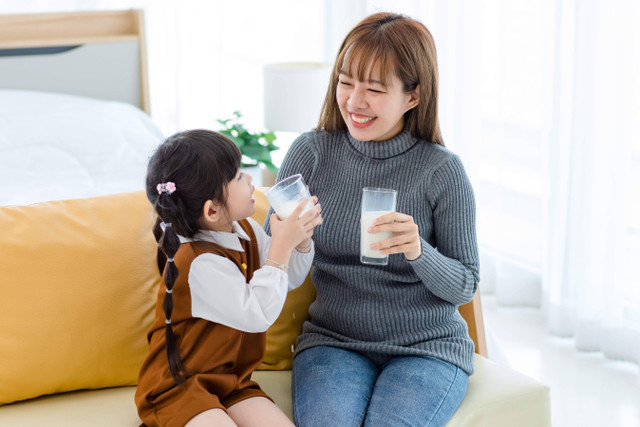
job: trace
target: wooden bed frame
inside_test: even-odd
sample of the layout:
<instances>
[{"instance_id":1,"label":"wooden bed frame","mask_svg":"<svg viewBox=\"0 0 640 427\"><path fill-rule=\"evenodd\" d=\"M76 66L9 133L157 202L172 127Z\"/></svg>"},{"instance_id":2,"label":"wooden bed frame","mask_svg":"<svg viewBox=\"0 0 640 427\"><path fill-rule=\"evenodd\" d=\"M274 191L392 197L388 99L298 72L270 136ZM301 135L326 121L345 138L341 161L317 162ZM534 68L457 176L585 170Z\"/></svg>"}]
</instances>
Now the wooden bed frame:
<instances>
[{"instance_id":1,"label":"wooden bed frame","mask_svg":"<svg viewBox=\"0 0 640 427\"><path fill-rule=\"evenodd\" d=\"M127 10L11 15L0 15L0 88L48 91L131 103L149 114L149 99L144 21L143 10Z\"/></svg>"}]
</instances>

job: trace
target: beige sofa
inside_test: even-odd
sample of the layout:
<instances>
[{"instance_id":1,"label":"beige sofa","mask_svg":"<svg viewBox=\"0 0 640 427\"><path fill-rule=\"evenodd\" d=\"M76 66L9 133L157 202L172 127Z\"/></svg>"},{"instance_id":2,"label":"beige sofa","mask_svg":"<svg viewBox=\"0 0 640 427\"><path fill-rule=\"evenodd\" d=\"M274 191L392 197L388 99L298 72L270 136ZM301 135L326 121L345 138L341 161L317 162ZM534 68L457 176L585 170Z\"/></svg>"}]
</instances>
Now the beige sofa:
<instances>
[{"instance_id":1,"label":"beige sofa","mask_svg":"<svg viewBox=\"0 0 640 427\"><path fill-rule=\"evenodd\" d=\"M43 203L29 206L0 208L0 221L4 229L0 236L0 293L4 302L0 319L0 426L135 426L140 424L133 400L137 371L146 353L146 331L151 323L159 280L155 263L155 242L149 232L154 216L142 191L93 198ZM477 354L467 395L447 426L550 426L549 387ZM301 288L291 292L281 316L269 331L265 361L254 377L284 411L291 417L290 372L292 346L306 315L306 308L315 296L312 284L308 279ZM473 302L460 308L467 321L478 352L486 355L479 296ZM268 206L262 192L258 190L256 219L263 221Z\"/></svg>"}]
</instances>

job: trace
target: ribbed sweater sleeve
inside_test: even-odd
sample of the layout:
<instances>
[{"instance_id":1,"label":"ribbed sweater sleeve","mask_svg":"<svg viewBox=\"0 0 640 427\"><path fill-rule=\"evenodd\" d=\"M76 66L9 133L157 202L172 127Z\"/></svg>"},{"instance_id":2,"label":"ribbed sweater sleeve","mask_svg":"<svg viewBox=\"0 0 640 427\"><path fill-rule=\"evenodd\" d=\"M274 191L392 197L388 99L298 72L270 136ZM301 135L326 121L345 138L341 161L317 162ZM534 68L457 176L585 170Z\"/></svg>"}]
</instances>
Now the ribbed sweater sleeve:
<instances>
[{"instance_id":1,"label":"ribbed sweater sleeve","mask_svg":"<svg viewBox=\"0 0 640 427\"><path fill-rule=\"evenodd\" d=\"M430 188L428 201L433 211L433 231L436 247L431 246L423 237L422 242L422 255L409 263L428 289L437 296L456 305L461 305L470 301L475 293L479 279L478 255L476 242L475 209L475 201L472 188L458 156L452 156L433 173L429 187Z\"/></svg>"}]
</instances>

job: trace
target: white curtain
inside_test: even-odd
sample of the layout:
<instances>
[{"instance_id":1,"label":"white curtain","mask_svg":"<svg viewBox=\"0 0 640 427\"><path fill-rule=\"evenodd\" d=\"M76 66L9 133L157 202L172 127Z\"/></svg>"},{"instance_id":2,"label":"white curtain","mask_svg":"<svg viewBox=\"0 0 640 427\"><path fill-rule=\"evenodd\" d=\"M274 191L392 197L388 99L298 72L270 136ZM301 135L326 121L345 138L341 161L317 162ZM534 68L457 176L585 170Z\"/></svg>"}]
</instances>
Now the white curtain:
<instances>
[{"instance_id":1,"label":"white curtain","mask_svg":"<svg viewBox=\"0 0 640 427\"><path fill-rule=\"evenodd\" d=\"M605 357L640 363L640 35L636 24L640 19L640 6L637 2L620 0L605 2L570 0L487 0L479 2L461 0L422 2L365 1L362 16L377 10L394 10L418 18L430 28L436 41L440 71L440 113L445 143L463 157L476 191L483 293L495 293L501 305L541 307L547 316L550 334L573 338L578 351L601 351Z\"/></svg>"},{"instance_id":2,"label":"white curtain","mask_svg":"<svg viewBox=\"0 0 640 427\"><path fill-rule=\"evenodd\" d=\"M340 36L367 14L381 10L401 12L421 20L432 31L438 48L441 123L446 144L462 156L476 191L483 294L494 293L501 305L541 307L547 317L550 334L573 338L578 351L600 351L607 358L640 363L640 34L636 24L640 19L640 5L633 0L595 1L566 0L402 1L363 1L351 2L350 23L341 15L334 20L344 24ZM328 44L336 44L335 34L327 34ZM337 10L339 1L326 1Z\"/></svg>"},{"instance_id":3,"label":"white curtain","mask_svg":"<svg viewBox=\"0 0 640 427\"><path fill-rule=\"evenodd\" d=\"M635 24L640 21L640 5L634 0L591 1L585 0L395 0L391 1L341 0L200 1L192 0L27 0L19 2L0 0L0 13L88 10L139 7L146 11L152 116L165 133L197 126L216 128L215 119L229 117L234 110L242 110L247 126L262 127L262 65L274 61L333 61L340 42L349 29L368 14L382 9L404 13L423 21L435 36L440 72L440 117L445 143L462 157L476 191L483 294L493 293L502 305L540 307L547 315L550 333L573 338L579 351L601 351L606 357L640 363L640 33Z\"/></svg>"},{"instance_id":4,"label":"white curtain","mask_svg":"<svg viewBox=\"0 0 640 427\"><path fill-rule=\"evenodd\" d=\"M563 336L574 336L577 349L587 351L602 351L609 358L640 362L640 73L640 39L637 24L640 12L637 2L579 2L563 5L560 32L571 42L561 48L554 66L554 77L557 87L566 87L564 93L554 93L553 117L548 142L549 155L548 176L550 184L544 278L544 293L551 333Z\"/></svg>"}]
</instances>

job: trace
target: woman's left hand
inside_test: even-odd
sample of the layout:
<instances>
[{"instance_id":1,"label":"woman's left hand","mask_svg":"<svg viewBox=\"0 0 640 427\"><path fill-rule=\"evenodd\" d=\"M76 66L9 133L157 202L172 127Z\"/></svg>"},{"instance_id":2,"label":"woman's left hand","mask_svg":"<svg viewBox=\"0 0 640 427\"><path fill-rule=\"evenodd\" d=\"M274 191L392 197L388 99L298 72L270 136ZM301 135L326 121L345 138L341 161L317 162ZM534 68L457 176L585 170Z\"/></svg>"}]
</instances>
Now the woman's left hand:
<instances>
[{"instance_id":1,"label":"woman's left hand","mask_svg":"<svg viewBox=\"0 0 640 427\"><path fill-rule=\"evenodd\" d=\"M408 261L415 260L422 254L421 240L419 234L419 229L412 216L398 212L392 212L377 218L373 226L368 229L369 233L385 232L385 231L394 233L392 237L370 245L372 250L380 250L380 253L385 255L399 253L403 253Z\"/></svg>"}]
</instances>

